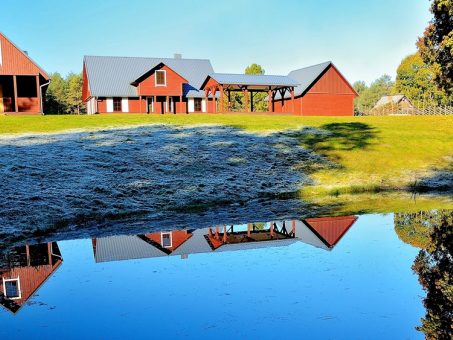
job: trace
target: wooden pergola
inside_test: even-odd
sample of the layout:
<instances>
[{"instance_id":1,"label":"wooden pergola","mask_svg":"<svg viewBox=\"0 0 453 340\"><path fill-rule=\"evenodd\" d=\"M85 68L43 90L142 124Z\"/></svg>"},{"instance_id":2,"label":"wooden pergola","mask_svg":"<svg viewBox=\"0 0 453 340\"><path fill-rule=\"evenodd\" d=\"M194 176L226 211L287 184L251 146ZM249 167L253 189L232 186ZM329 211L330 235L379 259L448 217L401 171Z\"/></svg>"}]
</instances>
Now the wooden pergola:
<instances>
[{"instance_id":1,"label":"wooden pergola","mask_svg":"<svg viewBox=\"0 0 453 340\"><path fill-rule=\"evenodd\" d=\"M205 92L206 104L210 95L212 96L214 112L230 112L231 108L231 92L242 92L245 99L245 112L253 112L253 98L255 93L263 92L268 94L267 98L268 102L268 112L274 112L274 102L276 94L280 93L282 104L284 103L286 92L290 93L292 106L291 113L295 113L294 98L294 89L298 84L295 80L287 76L269 75L259 75L229 74L215 73L208 76L204 82L201 88ZM217 109L216 100L217 102L217 93L220 93L219 99L220 103L219 109ZM225 93L227 98L226 102L227 106L225 111ZM250 105L249 102L249 93L250 95Z\"/></svg>"}]
</instances>

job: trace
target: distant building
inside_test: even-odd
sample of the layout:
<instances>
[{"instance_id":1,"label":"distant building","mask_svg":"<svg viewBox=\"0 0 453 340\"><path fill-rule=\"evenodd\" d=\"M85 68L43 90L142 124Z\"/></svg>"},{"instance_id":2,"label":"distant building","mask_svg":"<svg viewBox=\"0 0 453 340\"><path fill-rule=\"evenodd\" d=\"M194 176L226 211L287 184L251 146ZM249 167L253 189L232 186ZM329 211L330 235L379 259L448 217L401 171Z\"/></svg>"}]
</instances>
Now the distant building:
<instances>
[{"instance_id":1,"label":"distant building","mask_svg":"<svg viewBox=\"0 0 453 340\"><path fill-rule=\"evenodd\" d=\"M380 109L388 107L392 107L408 109L413 109L415 108L408 98L404 95L400 94L398 95L384 96L379 99L373 108L374 109Z\"/></svg>"},{"instance_id":2,"label":"distant building","mask_svg":"<svg viewBox=\"0 0 453 340\"><path fill-rule=\"evenodd\" d=\"M6 114L10 113L19 114L37 114L42 113L43 98L49 81L49 77L45 71L41 68L29 57L27 53L19 48L4 35L0 31L0 114Z\"/></svg>"},{"instance_id":3,"label":"distant building","mask_svg":"<svg viewBox=\"0 0 453 340\"><path fill-rule=\"evenodd\" d=\"M329 62L293 71L286 75L254 75L215 73L210 61L206 59L186 59L176 54L174 58L152 58L85 56L83 64L83 89L82 100L87 106L87 114L102 113L187 113L198 112L223 113L229 111L231 91L239 91L245 95L244 112L253 111L253 97L256 92L267 93L268 113L285 113L298 115L327 116L353 115L353 100L358 94L333 64Z\"/></svg>"}]
</instances>

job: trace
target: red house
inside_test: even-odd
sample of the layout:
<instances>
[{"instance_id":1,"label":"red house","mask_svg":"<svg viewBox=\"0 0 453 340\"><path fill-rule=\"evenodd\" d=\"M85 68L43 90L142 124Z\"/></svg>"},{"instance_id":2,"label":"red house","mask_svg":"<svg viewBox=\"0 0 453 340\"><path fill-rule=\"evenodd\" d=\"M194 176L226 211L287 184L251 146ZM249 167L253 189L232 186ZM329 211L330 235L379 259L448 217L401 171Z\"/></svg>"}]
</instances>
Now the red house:
<instances>
[{"instance_id":1,"label":"red house","mask_svg":"<svg viewBox=\"0 0 453 340\"><path fill-rule=\"evenodd\" d=\"M201 59L183 59L179 54L173 58L141 58L85 56L83 67L83 100L86 104L88 114L121 112L126 113L183 113L202 112L221 113L230 111L231 92L242 92L245 99L245 112L254 111L252 98L256 92L263 92L267 94L269 113L285 113L299 115L320 115L328 116L353 115L353 102L357 94L352 87L333 64L329 62L293 71L286 75L254 75L215 73L209 60Z\"/></svg>"},{"instance_id":2,"label":"red house","mask_svg":"<svg viewBox=\"0 0 453 340\"><path fill-rule=\"evenodd\" d=\"M46 87L49 83L49 76L29 57L27 53L19 48L0 32L0 114L6 114L10 113L19 114L38 114L43 112L42 108L44 95Z\"/></svg>"}]
</instances>

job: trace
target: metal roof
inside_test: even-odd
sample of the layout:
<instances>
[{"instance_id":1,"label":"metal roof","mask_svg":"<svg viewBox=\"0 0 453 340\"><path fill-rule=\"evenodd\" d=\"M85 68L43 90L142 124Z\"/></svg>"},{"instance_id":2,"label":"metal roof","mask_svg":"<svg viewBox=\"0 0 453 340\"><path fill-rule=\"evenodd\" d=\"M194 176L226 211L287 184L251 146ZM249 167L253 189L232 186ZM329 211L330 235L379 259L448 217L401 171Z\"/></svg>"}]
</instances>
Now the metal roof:
<instances>
[{"instance_id":1,"label":"metal roof","mask_svg":"<svg viewBox=\"0 0 453 340\"><path fill-rule=\"evenodd\" d=\"M190 87L186 93L189 97L192 95L196 96L203 82L209 74L214 72L210 61L206 59L196 59L154 58L131 57L91 56L84 56L84 64L86 68L90 92L92 96L103 97L137 97L136 87L132 86L131 83L160 63L163 63L188 80Z\"/></svg>"},{"instance_id":2,"label":"metal roof","mask_svg":"<svg viewBox=\"0 0 453 340\"><path fill-rule=\"evenodd\" d=\"M300 84L296 87L294 92L295 96L299 96L305 93L319 77L323 74L326 69L332 65L331 61L326 62L311 66L291 71L287 76L296 80ZM277 93L274 99L281 99L281 94ZM289 98L290 94L286 93L284 98Z\"/></svg>"},{"instance_id":3,"label":"metal roof","mask_svg":"<svg viewBox=\"0 0 453 340\"><path fill-rule=\"evenodd\" d=\"M381 106L384 106L391 103L396 104L400 103L403 99L409 101L405 95L400 94L398 95L384 96L379 99L375 105L374 108L377 108Z\"/></svg>"},{"instance_id":4,"label":"metal roof","mask_svg":"<svg viewBox=\"0 0 453 340\"><path fill-rule=\"evenodd\" d=\"M253 86L280 86L284 87L289 86L296 86L300 83L288 76L276 75L259 75L239 74L217 73L212 73L208 75L220 84L236 85Z\"/></svg>"}]
</instances>

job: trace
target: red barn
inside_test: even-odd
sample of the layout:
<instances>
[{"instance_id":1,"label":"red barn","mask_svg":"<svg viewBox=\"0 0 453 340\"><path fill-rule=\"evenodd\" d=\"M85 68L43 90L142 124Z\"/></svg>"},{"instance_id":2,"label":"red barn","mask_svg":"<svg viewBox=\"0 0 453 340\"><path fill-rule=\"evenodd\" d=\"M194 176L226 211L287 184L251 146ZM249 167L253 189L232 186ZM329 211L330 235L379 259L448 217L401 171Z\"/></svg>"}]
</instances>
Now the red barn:
<instances>
[{"instance_id":1,"label":"red barn","mask_svg":"<svg viewBox=\"0 0 453 340\"><path fill-rule=\"evenodd\" d=\"M10 113L21 114L37 114L42 113L43 97L45 89L49 82L49 76L29 57L27 53L16 46L4 35L0 32L0 114Z\"/></svg>"},{"instance_id":2,"label":"red barn","mask_svg":"<svg viewBox=\"0 0 453 340\"><path fill-rule=\"evenodd\" d=\"M274 97L273 104L273 112L294 112L294 114L308 116L352 116L354 113L354 100L358 95L350 84L338 70L331 61L324 63L292 71L287 75L299 83L294 90L294 104L289 93L285 93L282 98L281 93L277 93Z\"/></svg>"}]
</instances>

